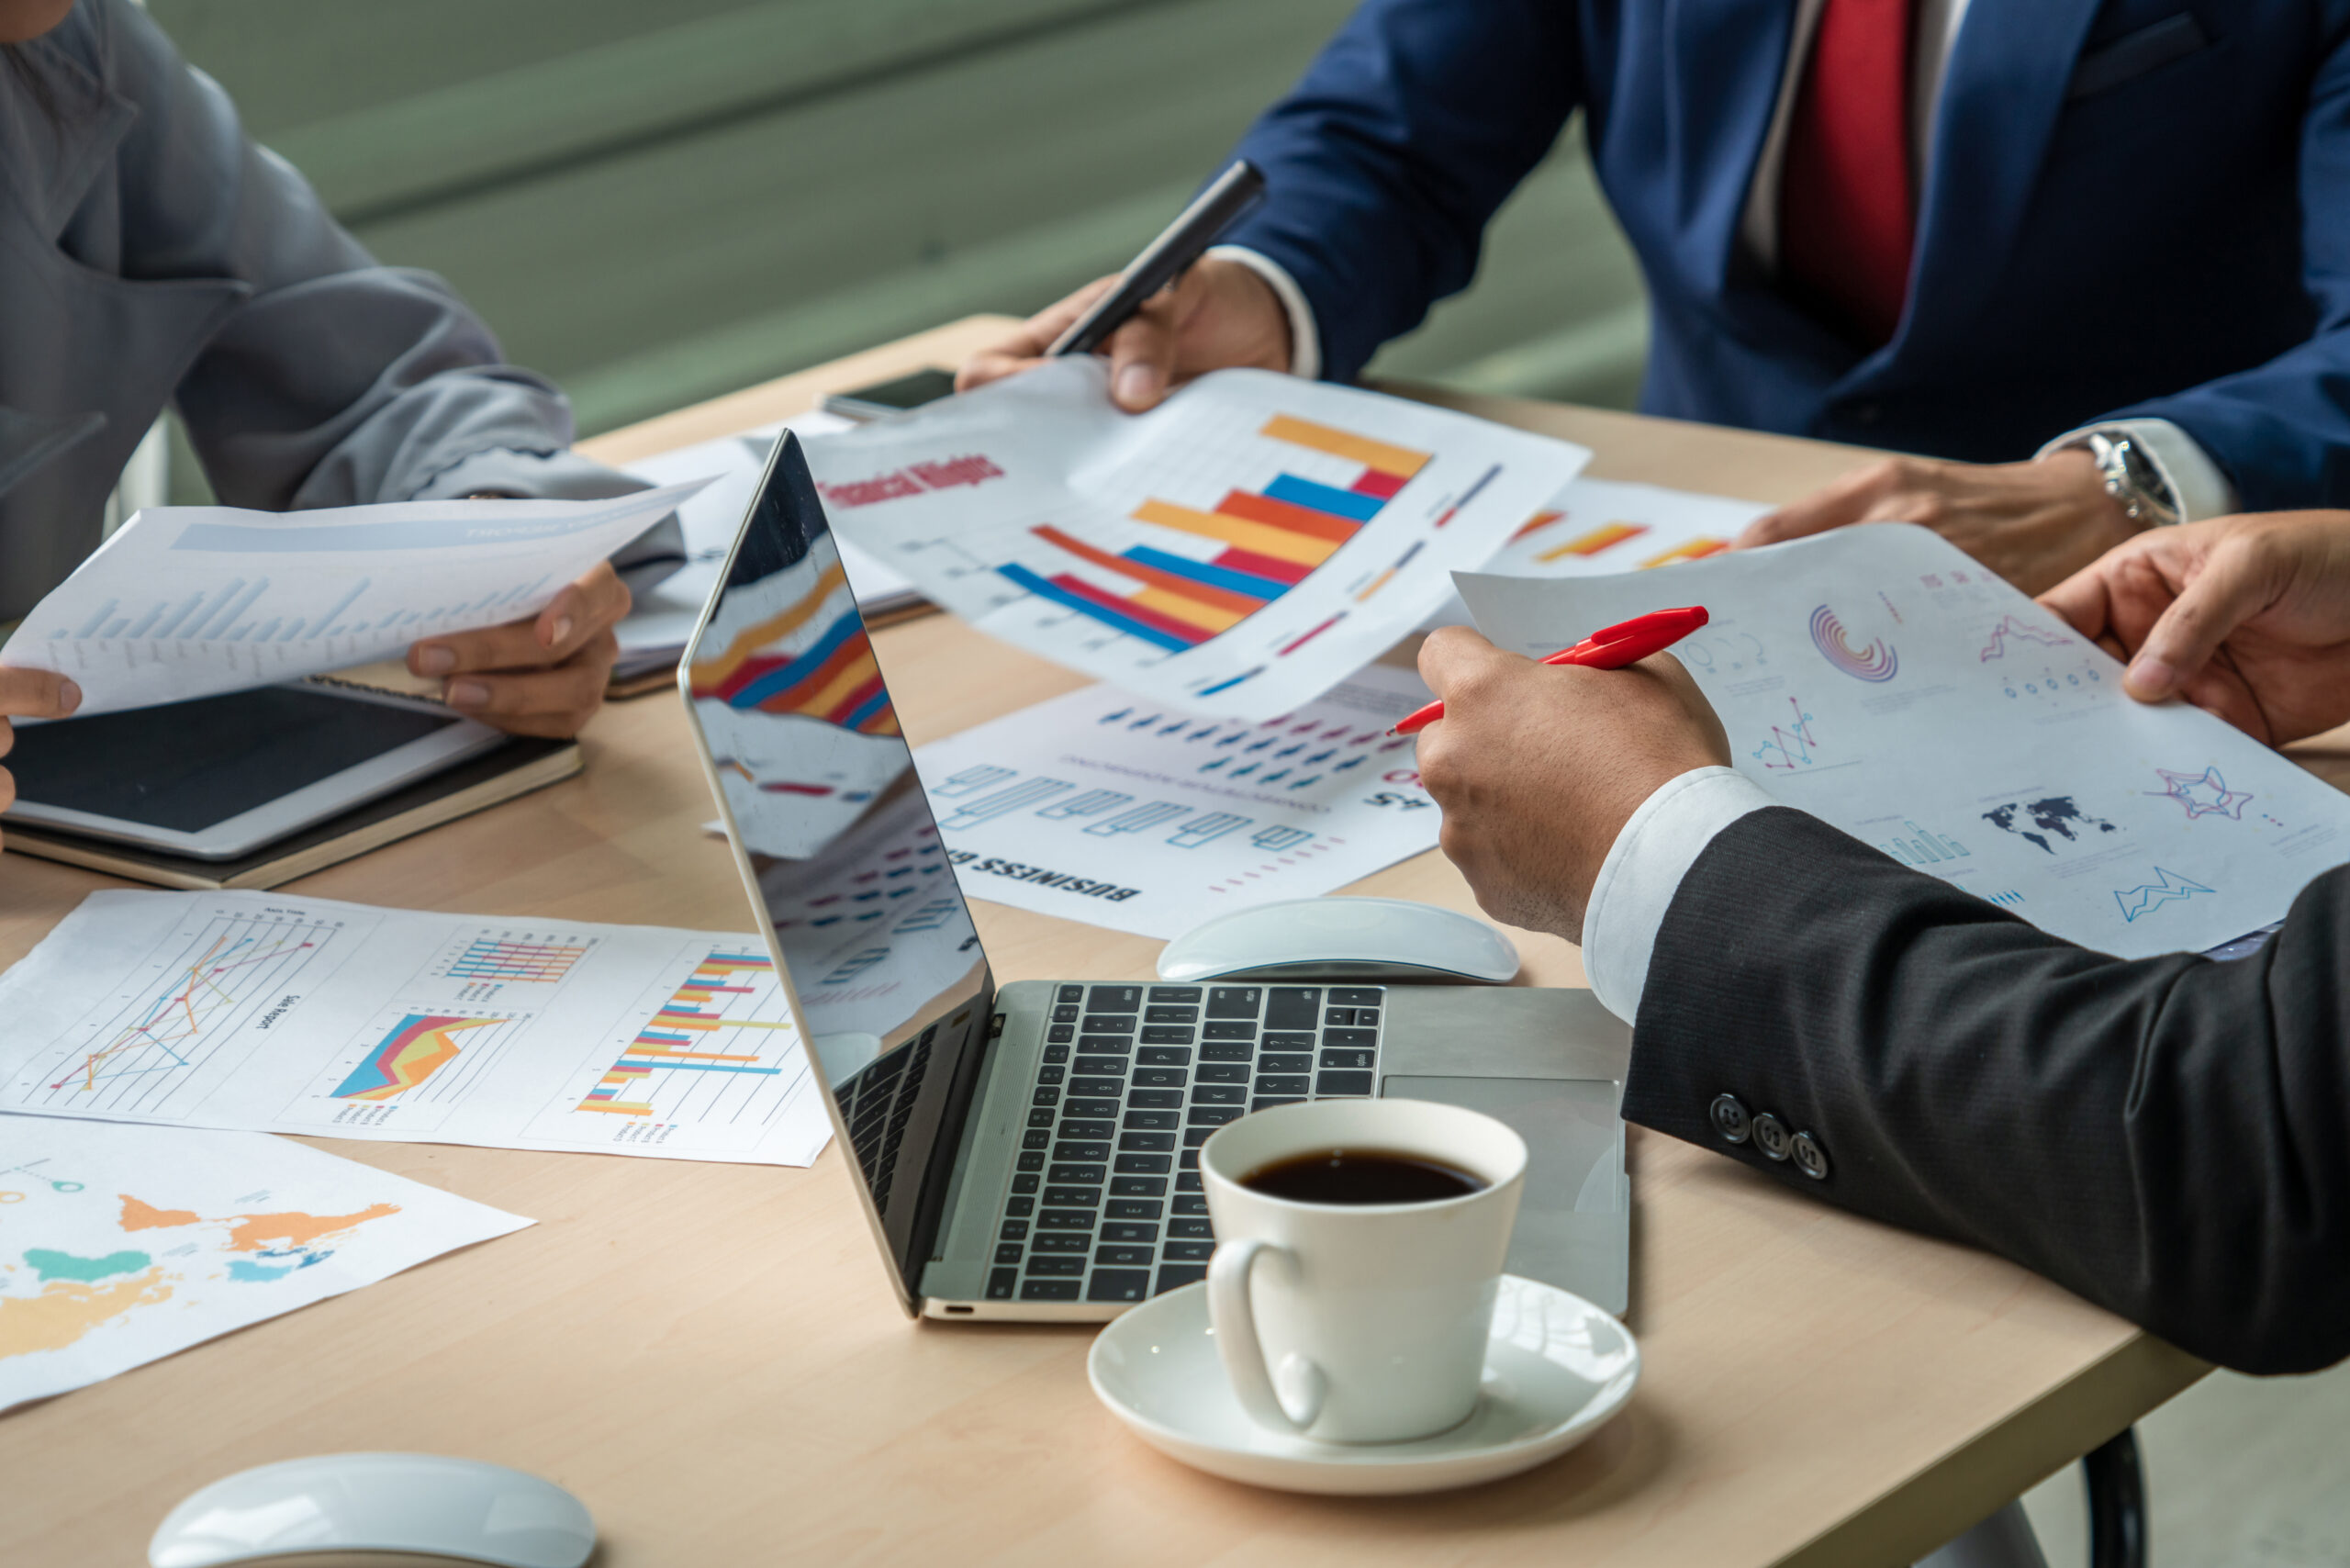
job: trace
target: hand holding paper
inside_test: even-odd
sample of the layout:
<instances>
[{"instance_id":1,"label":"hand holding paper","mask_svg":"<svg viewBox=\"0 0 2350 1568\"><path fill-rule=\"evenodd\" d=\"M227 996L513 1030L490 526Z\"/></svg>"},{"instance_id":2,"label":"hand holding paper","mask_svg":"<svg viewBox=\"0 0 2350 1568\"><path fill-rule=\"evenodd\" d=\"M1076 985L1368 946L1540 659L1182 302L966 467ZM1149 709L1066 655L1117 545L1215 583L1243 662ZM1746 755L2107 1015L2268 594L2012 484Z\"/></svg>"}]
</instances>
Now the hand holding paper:
<instances>
[{"instance_id":1,"label":"hand holding paper","mask_svg":"<svg viewBox=\"0 0 2350 1568\"><path fill-rule=\"evenodd\" d=\"M2129 694L2147 702L2180 696L2272 745L2288 744L2350 721L2350 513L2306 512L2223 518L2143 533L2045 594L2041 601L2129 665Z\"/></svg>"},{"instance_id":2,"label":"hand holding paper","mask_svg":"<svg viewBox=\"0 0 2350 1568\"><path fill-rule=\"evenodd\" d=\"M213 508L152 508L137 515L32 610L0 651L0 665L57 671L80 685L85 714L146 706L258 686L398 655L412 644L536 616L569 584L664 517L700 487L685 484L601 501L487 500L412 502L280 514Z\"/></svg>"}]
</instances>

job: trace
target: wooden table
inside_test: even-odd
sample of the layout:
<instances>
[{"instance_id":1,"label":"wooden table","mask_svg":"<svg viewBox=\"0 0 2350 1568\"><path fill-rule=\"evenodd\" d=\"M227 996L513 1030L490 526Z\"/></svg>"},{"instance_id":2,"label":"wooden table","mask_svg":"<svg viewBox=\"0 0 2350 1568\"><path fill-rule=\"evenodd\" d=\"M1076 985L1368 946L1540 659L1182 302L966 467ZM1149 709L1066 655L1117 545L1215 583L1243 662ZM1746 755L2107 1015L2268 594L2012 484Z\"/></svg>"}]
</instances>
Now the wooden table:
<instances>
[{"instance_id":1,"label":"wooden table","mask_svg":"<svg viewBox=\"0 0 2350 1568\"><path fill-rule=\"evenodd\" d=\"M1516 1481L1423 1500L1326 1501L1254 1490L1192 1473L1128 1438L1087 1390L1085 1327L909 1324L893 1303L835 1148L809 1170L321 1139L323 1148L541 1220L537 1226L0 1419L0 1558L23 1568L130 1564L173 1501L229 1471L304 1453L418 1449L495 1460L552 1477L580 1495L601 1524L603 1567L939 1561L1101 1565L1759 1564L1908 1562L2194 1382L2205 1366L2008 1262L1840 1214L1688 1145L1633 1129L1636 1252L1631 1321L1644 1346L1646 1378L1627 1414L1573 1454ZM672 695L614 705L589 728L584 776L303 880L299 893L444 911L744 929L748 913L722 846L699 830L711 810ZM1592 446L1594 475L1780 500L1849 467L1852 449L1540 403L1454 398L1441 400ZM918 744L1079 685L1081 678L933 616L880 634L907 733ZM822 391L961 357L1003 325L979 318L588 442L616 463L800 410ZM1000 977L1148 978L1155 942L981 902L975 910ZM12 962L105 878L14 855L0 864L0 962ZM1474 909L1450 865L1432 853L1364 880L1360 890ZM1577 954L1558 939L1516 932L1533 984L1582 984Z\"/></svg>"}]
</instances>

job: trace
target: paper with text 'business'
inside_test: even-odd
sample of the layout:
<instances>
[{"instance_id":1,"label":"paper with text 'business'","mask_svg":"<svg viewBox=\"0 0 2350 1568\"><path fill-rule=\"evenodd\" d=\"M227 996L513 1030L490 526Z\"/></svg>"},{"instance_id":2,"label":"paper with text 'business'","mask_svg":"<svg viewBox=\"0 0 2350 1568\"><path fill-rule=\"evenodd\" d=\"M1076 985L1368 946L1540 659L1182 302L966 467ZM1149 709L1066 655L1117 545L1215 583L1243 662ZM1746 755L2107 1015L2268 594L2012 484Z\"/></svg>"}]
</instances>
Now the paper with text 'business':
<instances>
[{"instance_id":1,"label":"paper with text 'business'","mask_svg":"<svg viewBox=\"0 0 2350 1568\"><path fill-rule=\"evenodd\" d=\"M966 895L1139 935L1172 938L1212 916L1253 903L1319 896L1436 846L1439 814L1419 784L1413 740L1387 735L1387 727L1428 698L1412 671L1373 664L1304 708L1263 722L1204 719L1105 685L1085 688L921 748L917 760L939 828Z\"/></svg>"},{"instance_id":2,"label":"paper with text 'business'","mask_svg":"<svg viewBox=\"0 0 2350 1568\"><path fill-rule=\"evenodd\" d=\"M831 1132L774 961L762 939L725 933L409 912L272 892L184 893L106 890L92 894L0 980L0 1111L50 1116L748 1163L808 1164Z\"/></svg>"},{"instance_id":3,"label":"paper with text 'business'","mask_svg":"<svg viewBox=\"0 0 2350 1568\"><path fill-rule=\"evenodd\" d=\"M92 1121L0 1116L0 1409L88 1384L217 1337L377 1282L443 1253L528 1227L533 1222L293 1141L251 1133L129 1127Z\"/></svg>"},{"instance_id":4,"label":"paper with text 'business'","mask_svg":"<svg viewBox=\"0 0 2350 1568\"><path fill-rule=\"evenodd\" d=\"M59 670L82 687L82 714L183 700L295 678L399 655L416 640L529 618L543 610L564 586L645 532L702 487L699 481L597 501L509 500L418 501L276 514L216 507L148 509L136 515L28 615L0 651L0 664Z\"/></svg>"},{"instance_id":5,"label":"paper with text 'business'","mask_svg":"<svg viewBox=\"0 0 2350 1568\"><path fill-rule=\"evenodd\" d=\"M2121 690L2122 665L1930 531L1880 523L1696 562L1671 571L1550 582L1462 573L1459 587L1481 630L1498 644L1535 657L1637 614L1684 604L1704 604L1711 624L1673 649L1724 722L1735 767L1784 803L1807 811L1903 863L1955 883L2061 937L2126 958L2212 947L2277 919L2309 879L2350 857L2350 798L2215 717L2184 704L2142 705ZM1756 915L1769 919L1771 889L1755 888Z\"/></svg>"},{"instance_id":6,"label":"paper with text 'business'","mask_svg":"<svg viewBox=\"0 0 2350 1568\"><path fill-rule=\"evenodd\" d=\"M1148 414L1125 415L1108 401L1102 363L1069 358L903 416L806 442L833 527L977 628L1150 700L1197 715L1259 722L1316 699L1410 632L1451 592L1448 572L1482 564L1588 460L1586 450L1423 404L1260 371L1221 371L1187 385Z\"/></svg>"}]
</instances>

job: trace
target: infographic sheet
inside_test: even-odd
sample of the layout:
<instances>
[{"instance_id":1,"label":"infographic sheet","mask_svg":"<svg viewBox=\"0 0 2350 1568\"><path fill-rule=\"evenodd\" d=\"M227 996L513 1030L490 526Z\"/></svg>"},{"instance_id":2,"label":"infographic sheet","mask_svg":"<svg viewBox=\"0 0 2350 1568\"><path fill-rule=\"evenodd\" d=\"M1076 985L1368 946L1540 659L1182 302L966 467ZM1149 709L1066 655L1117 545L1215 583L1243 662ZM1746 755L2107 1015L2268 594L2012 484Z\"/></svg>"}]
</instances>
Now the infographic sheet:
<instances>
[{"instance_id":1,"label":"infographic sheet","mask_svg":"<svg viewBox=\"0 0 2350 1568\"><path fill-rule=\"evenodd\" d=\"M211 507L147 509L137 514L33 609L0 650L0 664L59 670L81 686L83 715L229 692L397 656L419 638L486 627L537 615L564 586L660 521L701 488L698 481L598 501L509 500L420 501L278 513Z\"/></svg>"},{"instance_id":2,"label":"infographic sheet","mask_svg":"<svg viewBox=\"0 0 2350 1568\"><path fill-rule=\"evenodd\" d=\"M509 920L392 910L274 893L102 891L90 896L0 980L0 1110L40 1115L737 1162L806 1164L822 1149L830 1127L766 945L750 936L654 927Z\"/></svg>"},{"instance_id":3,"label":"infographic sheet","mask_svg":"<svg viewBox=\"0 0 2350 1568\"><path fill-rule=\"evenodd\" d=\"M1772 510L1763 504L1644 484L1600 480L1578 476L1519 527L1481 569L1487 574L1526 577L1590 577L1661 568L1720 554L1748 523ZM1424 622L1426 627L1470 623L1468 611L1456 594Z\"/></svg>"},{"instance_id":4,"label":"infographic sheet","mask_svg":"<svg viewBox=\"0 0 2350 1568\"><path fill-rule=\"evenodd\" d=\"M1595 628L1672 605L1704 604L1712 623L1674 649L1723 719L1737 767L1782 802L1807 810L1903 863L1952 881L2064 938L2126 958L2214 947L2277 919L2308 880L2350 857L2350 799L2217 718L2187 705L2142 705L2121 690L2122 666L2048 611L1924 528L1880 523L1702 561L1673 572L1545 582L1463 573L1460 588L1480 628L1499 645L1534 656L1571 644Z\"/></svg>"},{"instance_id":5,"label":"infographic sheet","mask_svg":"<svg viewBox=\"0 0 2350 1568\"><path fill-rule=\"evenodd\" d=\"M1141 935L1170 938L1211 917L1250 903L1318 896L1436 846L1439 813L1420 786L1412 738L1388 736L1386 729L1429 697L1411 670L1372 664L1305 708L1259 722L1205 719L1104 686L1087 687L922 748L916 760L959 883L968 896Z\"/></svg>"},{"instance_id":6,"label":"infographic sheet","mask_svg":"<svg viewBox=\"0 0 2350 1568\"><path fill-rule=\"evenodd\" d=\"M1584 449L1417 403L1256 370L1220 371L1191 383L1149 414L1125 415L1107 399L1103 365L1082 355L894 418L806 442L834 529L975 627L1155 702L1198 715L1258 722L1315 700L1407 633L1449 594L1447 572L1480 565L1588 460Z\"/></svg>"},{"instance_id":7,"label":"infographic sheet","mask_svg":"<svg viewBox=\"0 0 2350 1568\"><path fill-rule=\"evenodd\" d=\"M102 1122L0 1116L0 1410L89 1384L217 1337L379 1281L453 1249L520 1230L534 1222L282 1138L250 1133L125 1127Z\"/></svg>"}]
</instances>

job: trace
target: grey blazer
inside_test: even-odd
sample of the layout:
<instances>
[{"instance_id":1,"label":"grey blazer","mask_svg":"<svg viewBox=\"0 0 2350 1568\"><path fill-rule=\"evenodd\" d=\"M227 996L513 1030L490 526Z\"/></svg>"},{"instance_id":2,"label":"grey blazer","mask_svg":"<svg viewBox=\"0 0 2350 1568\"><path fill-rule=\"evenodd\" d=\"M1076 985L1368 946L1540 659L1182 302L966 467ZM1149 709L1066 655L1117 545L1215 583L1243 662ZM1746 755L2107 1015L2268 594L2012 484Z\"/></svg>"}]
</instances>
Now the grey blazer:
<instances>
[{"instance_id":1,"label":"grey blazer","mask_svg":"<svg viewBox=\"0 0 2350 1568\"><path fill-rule=\"evenodd\" d=\"M275 510L497 492L582 498L628 492L640 483L569 453L573 428L567 401L547 380L503 362L492 333L436 275L382 266L334 222L297 172L245 136L226 93L183 61L158 28L129 0L82 0L64 25L0 63L0 620L20 617L99 543L103 505L134 447L168 402L178 408L214 490L225 505ZM623 552L624 561L677 555L675 524Z\"/></svg>"}]
</instances>

